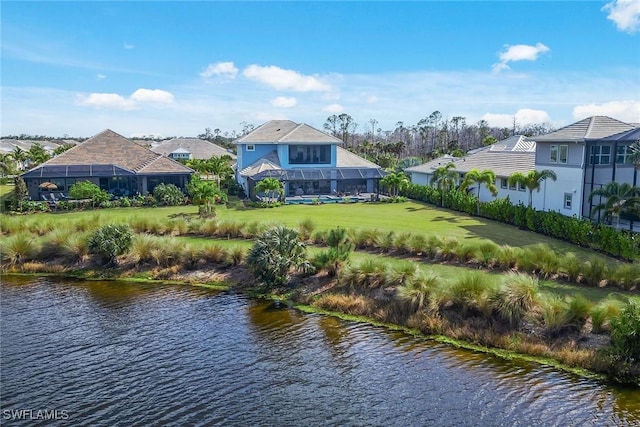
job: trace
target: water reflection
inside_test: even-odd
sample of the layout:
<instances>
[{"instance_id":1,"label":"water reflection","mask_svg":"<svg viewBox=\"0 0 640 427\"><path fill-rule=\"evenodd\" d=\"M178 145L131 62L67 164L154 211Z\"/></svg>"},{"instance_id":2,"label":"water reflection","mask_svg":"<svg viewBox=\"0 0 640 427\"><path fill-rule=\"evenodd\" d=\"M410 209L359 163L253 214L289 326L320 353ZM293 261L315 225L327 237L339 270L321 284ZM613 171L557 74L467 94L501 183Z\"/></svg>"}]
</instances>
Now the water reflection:
<instances>
[{"instance_id":1,"label":"water reflection","mask_svg":"<svg viewBox=\"0 0 640 427\"><path fill-rule=\"evenodd\" d=\"M614 387L527 362L510 362L492 356L454 348L386 329L315 315L309 315L229 293L183 286L163 286L116 282L63 282L47 280L16 280L3 278L0 290L0 361L2 365L2 410L22 407L67 409L72 415L72 425L283 425L561 425L631 425L640 422L640 390Z\"/></svg>"}]
</instances>

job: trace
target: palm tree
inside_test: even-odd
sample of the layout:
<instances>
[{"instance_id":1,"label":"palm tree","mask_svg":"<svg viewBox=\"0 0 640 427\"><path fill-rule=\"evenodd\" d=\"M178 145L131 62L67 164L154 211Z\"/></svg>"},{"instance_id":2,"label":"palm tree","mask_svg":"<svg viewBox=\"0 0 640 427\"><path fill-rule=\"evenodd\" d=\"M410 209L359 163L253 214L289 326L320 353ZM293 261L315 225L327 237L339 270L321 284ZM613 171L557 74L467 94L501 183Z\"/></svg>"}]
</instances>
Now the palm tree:
<instances>
[{"instance_id":1,"label":"palm tree","mask_svg":"<svg viewBox=\"0 0 640 427\"><path fill-rule=\"evenodd\" d=\"M636 141L636 142L632 144L629 148L629 152L630 150L631 154L629 157L634 164L635 162L635 167L636 169L640 169L640 141Z\"/></svg>"},{"instance_id":2,"label":"palm tree","mask_svg":"<svg viewBox=\"0 0 640 427\"><path fill-rule=\"evenodd\" d=\"M595 196L605 197L606 201L593 206L591 213L592 217L596 213L604 210L604 219L612 217L616 217L616 228L619 228L620 217L622 214L636 212L640 209L640 187L634 187L627 183L620 183L613 181L603 187L592 191L588 198L591 202Z\"/></svg>"},{"instance_id":3,"label":"palm tree","mask_svg":"<svg viewBox=\"0 0 640 427\"><path fill-rule=\"evenodd\" d=\"M28 155L26 151L19 147L15 147L11 155L15 161L18 165L18 169L20 170L24 169L24 167L25 163L28 158Z\"/></svg>"},{"instance_id":4,"label":"palm tree","mask_svg":"<svg viewBox=\"0 0 640 427\"><path fill-rule=\"evenodd\" d=\"M313 268L306 257L306 248L304 243L299 239L297 231L283 226L279 226L267 230L258 237L247 258L247 263L259 279L265 284L271 287L282 285L286 283L292 270L313 271Z\"/></svg>"},{"instance_id":5,"label":"palm tree","mask_svg":"<svg viewBox=\"0 0 640 427\"><path fill-rule=\"evenodd\" d=\"M460 188L466 191L470 187L475 184L477 184L477 191L476 195L477 199L477 214L480 215L480 190L483 183L495 198L498 192L497 186L495 185L496 175L492 170L486 170L480 171L476 169L473 169L465 174L464 179L460 186Z\"/></svg>"},{"instance_id":6,"label":"palm tree","mask_svg":"<svg viewBox=\"0 0 640 427\"><path fill-rule=\"evenodd\" d=\"M256 184L254 189L256 194L261 193L265 193L269 199L269 203L272 203L278 200L278 197L284 193L283 184L276 178L271 177L263 179Z\"/></svg>"},{"instance_id":7,"label":"palm tree","mask_svg":"<svg viewBox=\"0 0 640 427\"><path fill-rule=\"evenodd\" d=\"M213 182L201 180L199 176L193 175L187 187L187 191L191 197L194 204L200 206L200 216L210 216L213 211L212 204L226 196L226 195L219 190Z\"/></svg>"},{"instance_id":8,"label":"palm tree","mask_svg":"<svg viewBox=\"0 0 640 427\"><path fill-rule=\"evenodd\" d=\"M452 162L446 165L436 168L433 175L431 179L431 184L436 186L440 191L441 198L441 202L440 206L444 206L444 194L449 191L453 189L456 185L459 177L458 172L454 171L455 164Z\"/></svg>"},{"instance_id":9,"label":"palm tree","mask_svg":"<svg viewBox=\"0 0 640 427\"><path fill-rule=\"evenodd\" d=\"M540 191L541 183L548 178L551 178L555 182L557 178L556 172L546 169L541 171L533 170L525 174L517 172L508 177L508 181L509 185L514 185L518 184L526 187L529 191L529 201L528 206L532 207L532 194L534 190Z\"/></svg>"},{"instance_id":10,"label":"palm tree","mask_svg":"<svg viewBox=\"0 0 640 427\"><path fill-rule=\"evenodd\" d=\"M390 173L380 180L381 184L389 188L393 197L397 196L399 191L406 187L410 182L407 176L401 172L396 173Z\"/></svg>"},{"instance_id":11,"label":"palm tree","mask_svg":"<svg viewBox=\"0 0 640 427\"><path fill-rule=\"evenodd\" d=\"M207 160L208 167L207 169L213 174L217 181L219 187L221 187L220 183L225 181L233 176L234 172L230 164L231 158L229 155L218 156L213 156Z\"/></svg>"},{"instance_id":12,"label":"palm tree","mask_svg":"<svg viewBox=\"0 0 640 427\"><path fill-rule=\"evenodd\" d=\"M14 168L14 162L11 155L8 153L1 153L0 156L0 172L1 176L10 175Z\"/></svg>"}]
</instances>

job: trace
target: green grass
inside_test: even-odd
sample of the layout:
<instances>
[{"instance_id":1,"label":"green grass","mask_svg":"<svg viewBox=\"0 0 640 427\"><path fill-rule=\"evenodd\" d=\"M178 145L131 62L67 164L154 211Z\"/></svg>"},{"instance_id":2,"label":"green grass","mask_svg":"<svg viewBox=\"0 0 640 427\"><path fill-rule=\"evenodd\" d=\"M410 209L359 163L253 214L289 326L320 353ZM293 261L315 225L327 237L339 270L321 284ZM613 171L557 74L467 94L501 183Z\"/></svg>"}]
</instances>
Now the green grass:
<instances>
[{"instance_id":1,"label":"green grass","mask_svg":"<svg viewBox=\"0 0 640 427\"><path fill-rule=\"evenodd\" d=\"M0 184L0 197L2 197L10 193L14 190L14 185L12 184Z\"/></svg>"},{"instance_id":2,"label":"green grass","mask_svg":"<svg viewBox=\"0 0 640 427\"><path fill-rule=\"evenodd\" d=\"M594 252L565 242L496 222L433 207L417 202L408 202L397 204L370 204L366 203L311 205L290 205L269 209L241 209L217 207L217 216L220 221L230 221L246 223L258 221L264 223L279 223L295 228L304 220L312 220L317 230L326 230L338 226L357 229L372 229L402 233L430 234L472 242L492 241L499 245L508 245L516 247L528 247L541 243L545 243L558 253L574 252L580 260L586 260L593 256ZM181 206L179 207L147 208L118 208L105 210L39 214L32 215L27 221L32 220L36 222L49 221L54 224L90 217L110 222L125 222L137 217L152 219L167 219L170 215L183 214L197 215L197 206ZM609 262L614 260L601 256Z\"/></svg>"}]
</instances>

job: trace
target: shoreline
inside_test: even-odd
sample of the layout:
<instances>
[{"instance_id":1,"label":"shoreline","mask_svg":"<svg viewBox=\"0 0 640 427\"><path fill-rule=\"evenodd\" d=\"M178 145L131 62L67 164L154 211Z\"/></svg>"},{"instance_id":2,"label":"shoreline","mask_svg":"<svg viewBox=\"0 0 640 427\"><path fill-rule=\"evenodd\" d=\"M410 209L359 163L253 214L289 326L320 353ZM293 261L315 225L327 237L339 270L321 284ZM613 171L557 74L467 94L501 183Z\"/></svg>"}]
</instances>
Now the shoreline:
<instances>
[{"instance_id":1,"label":"shoreline","mask_svg":"<svg viewBox=\"0 0 640 427\"><path fill-rule=\"evenodd\" d=\"M2 276L35 277L50 277L88 281L98 280L111 281L123 281L161 285L187 285L225 291L237 291L247 297L282 301L286 307L306 313L313 313L338 318L342 320L378 326L394 331L400 331L419 338L472 351L491 355L506 360L517 360L537 363L544 366L549 366L585 378L626 387L639 387L640 383L624 383L616 381L604 373L580 366L571 365L551 356L543 356L479 343L442 334L434 334L426 333L418 327L379 320L371 316L350 314L344 311L338 311L307 303L294 293L305 287L309 288L308 281L303 280L292 287L267 292L255 280L246 266L239 265L220 270L212 269L208 271L194 270L175 274L166 278L152 277L153 270L143 270L128 268L109 269L106 274L97 274L97 270L82 269L52 272L40 271L17 272L2 271ZM325 294L335 288L334 284L327 289L322 289L316 295ZM318 278L313 276L311 282L318 283ZM244 283L239 280L250 279Z\"/></svg>"}]
</instances>

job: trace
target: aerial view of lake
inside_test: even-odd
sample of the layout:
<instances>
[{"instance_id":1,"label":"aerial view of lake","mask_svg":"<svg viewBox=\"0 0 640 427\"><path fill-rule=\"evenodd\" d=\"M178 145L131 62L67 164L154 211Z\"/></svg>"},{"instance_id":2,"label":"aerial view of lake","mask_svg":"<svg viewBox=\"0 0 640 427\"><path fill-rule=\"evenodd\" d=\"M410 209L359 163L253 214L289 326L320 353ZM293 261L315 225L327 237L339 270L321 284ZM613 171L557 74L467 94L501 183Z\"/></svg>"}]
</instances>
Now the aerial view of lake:
<instances>
[{"instance_id":1,"label":"aerial view of lake","mask_svg":"<svg viewBox=\"0 0 640 427\"><path fill-rule=\"evenodd\" d=\"M56 279L4 277L0 288L1 425L46 425L137 426L150 425L291 426L611 426L640 424L640 390L614 386L533 363L503 359L453 347L376 326L339 320L332 317L307 314L266 301L251 299L238 294L190 286L159 285L118 282L78 282Z\"/></svg>"}]
</instances>

